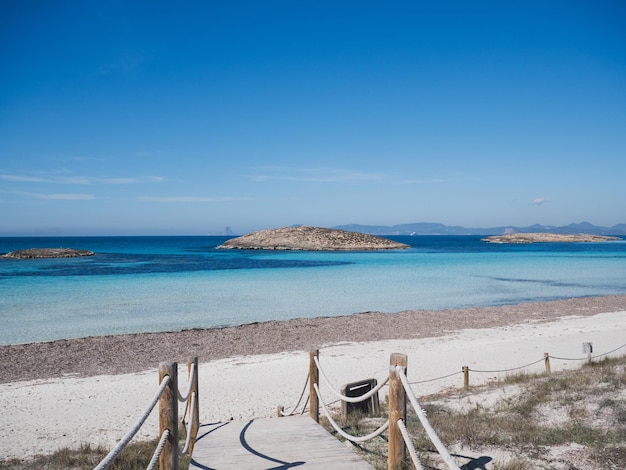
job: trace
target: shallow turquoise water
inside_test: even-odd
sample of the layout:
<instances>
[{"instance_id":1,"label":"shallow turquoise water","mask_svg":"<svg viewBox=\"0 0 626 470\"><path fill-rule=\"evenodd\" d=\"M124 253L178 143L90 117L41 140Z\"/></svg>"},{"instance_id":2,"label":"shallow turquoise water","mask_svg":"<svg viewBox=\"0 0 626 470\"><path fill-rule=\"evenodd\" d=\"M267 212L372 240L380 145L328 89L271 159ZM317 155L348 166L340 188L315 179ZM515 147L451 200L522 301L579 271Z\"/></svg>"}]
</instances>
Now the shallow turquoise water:
<instances>
[{"instance_id":1,"label":"shallow turquoise water","mask_svg":"<svg viewBox=\"0 0 626 470\"><path fill-rule=\"evenodd\" d=\"M532 301L626 293L626 242L580 244L491 245L481 242L479 237L424 237L389 237L413 245L409 250L384 252L273 252L214 250L225 237L112 237L50 238L0 238L0 253L24 248L62 246L92 250L98 254L90 258L45 260L0 260L0 345L87 336L219 326L302 317L333 316L368 311L396 312L407 309L431 309L510 304Z\"/></svg>"}]
</instances>

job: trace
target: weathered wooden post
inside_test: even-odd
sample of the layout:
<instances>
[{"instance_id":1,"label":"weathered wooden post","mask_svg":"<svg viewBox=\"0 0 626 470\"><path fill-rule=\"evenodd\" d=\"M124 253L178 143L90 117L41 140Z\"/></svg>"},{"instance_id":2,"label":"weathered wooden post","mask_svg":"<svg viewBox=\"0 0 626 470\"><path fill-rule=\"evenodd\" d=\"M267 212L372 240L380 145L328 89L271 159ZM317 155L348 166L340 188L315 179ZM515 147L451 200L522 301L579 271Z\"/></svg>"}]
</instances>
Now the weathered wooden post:
<instances>
[{"instance_id":1,"label":"weathered wooden post","mask_svg":"<svg viewBox=\"0 0 626 470\"><path fill-rule=\"evenodd\" d=\"M188 377L189 379L193 366L195 372L192 378L191 387L189 395L188 408L188 414L192 421L191 430L191 435L189 449L189 455L192 455L196 439L199 429L199 390L198 383L199 379L198 358L196 357L188 360ZM192 398L195 393L195 407L190 409L192 405Z\"/></svg>"},{"instance_id":2,"label":"weathered wooden post","mask_svg":"<svg viewBox=\"0 0 626 470\"><path fill-rule=\"evenodd\" d=\"M159 363L159 385L166 376L170 377L169 383L164 390L159 402L160 437L166 429L169 430L169 435L159 459L159 468L162 470L178 470L178 406L177 385L178 381L177 372L177 363Z\"/></svg>"},{"instance_id":3,"label":"weathered wooden post","mask_svg":"<svg viewBox=\"0 0 626 470\"><path fill-rule=\"evenodd\" d=\"M406 374L408 360L407 355L398 353L393 353L390 358L389 385L389 393L388 397L389 407L389 431L388 454L388 470L395 470L403 468L406 456L406 446L404 442L402 434L398 425L398 420L403 420L406 425L407 406L406 405L406 392L402 383L396 372L396 366L400 366Z\"/></svg>"},{"instance_id":4,"label":"weathered wooden post","mask_svg":"<svg viewBox=\"0 0 626 470\"><path fill-rule=\"evenodd\" d=\"M310 415L315 421L319 423L319 400L316 392L314 387L316 384L319 388L319 372L315 360L317 357L319 360L319 350L310 351L309 376L310 400L309 399L310 409Z\"/></svg>"},{"instance_id":5,"label":"weathered wooden post","mask_svg":"<svg viewBox=\"0 0 626 470\"><path fill-rule=\"evenodd\" d=\"M464 379L464 388L465 390L469 389L469 368L468 366L464 366L462 367Z\"/></svg>"},{"instance_id":6,"label":"weathered wooden post","mask_svg":"<svg viewBox=\"0 0 626 470\"><path fill-rule=\"evenodd\" d=\"M544 352L544 359L546 375L550 375L551 373L551 369L549 357L549 353L548 352Z\"/></svg>"},{"instance_id":7,"label":"weathered wooden post","mask_svg":"<svg viewBox=\"0 0 626 470\"><path fill-rule=\"evenodd\" d=\"M583 353L587 352L587 364L591 365L592 363L592 358L593 346L591 342L587 342L583 343Z\"/></svg>"}]
</instances>

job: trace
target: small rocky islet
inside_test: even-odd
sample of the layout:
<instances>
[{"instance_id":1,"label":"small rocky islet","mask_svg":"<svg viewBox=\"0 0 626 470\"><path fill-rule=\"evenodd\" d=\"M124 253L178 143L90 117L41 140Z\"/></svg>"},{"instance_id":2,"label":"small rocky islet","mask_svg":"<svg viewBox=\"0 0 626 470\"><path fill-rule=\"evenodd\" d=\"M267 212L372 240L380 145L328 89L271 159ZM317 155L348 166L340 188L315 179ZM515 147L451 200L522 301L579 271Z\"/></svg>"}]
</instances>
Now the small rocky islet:
<instances>
[{"instance_id":1,"label":"small rocky islet","mask_svg":"<svg viewBox=\"0 0 626 470\"><path fill-rule=\"evenodd\" d=\"M294 226L274 229L262 230L228 240L216 248L221 249L279 250L326 251L361 251L407 249L411 246L380 237L363 233L317 227L303 226ZM564 242L594 242L623 241L621 237L585 234L525 233L509 233L509 234L489 236L480 240L488 243L501 244L518 244ZM70 248L31 248L2 254L0 258L19 259L73 258L96 255L93 251Z\"/></svg>"},{"instance_id":2,"label":"small rocky islet","mask_svg":"<svg viewBox=\"0 0 626 470\"><path fill-rule=\"evenodd\" d=\"M56 258L71 258L87 256L93 256L95 253L91 251L68 248L33 248L29 249L14 251L1 255L2 258L21 259L33 259Z\"/></svg>"},{"instance_id":3,"label":"small rocky islet","mask_svg":"<svg viewBox=\"0 0 626 470\"><path fill-rule=\"evenodd\" d=\"M622 241L620 237L586 234L568 234L546 233L509 233L509 234L490 236L481 240L490 243L503 244L507 243L512 244L549 243L554 242L595 242Z\"/></svg>"},{"instance_id":4,"label":"small rocky islet","mask_svg":"<svg viewBox=\"0 0 626 470\"><path fill-rule=\"evenodd\" d=\"M352 232L336 229L305 226L293 226L259 231L228 240L217 248L222 249L274 250L332 251L360 251L406 249L411 246L384 238L357 232Z\"/></svg>"}]
</instances>

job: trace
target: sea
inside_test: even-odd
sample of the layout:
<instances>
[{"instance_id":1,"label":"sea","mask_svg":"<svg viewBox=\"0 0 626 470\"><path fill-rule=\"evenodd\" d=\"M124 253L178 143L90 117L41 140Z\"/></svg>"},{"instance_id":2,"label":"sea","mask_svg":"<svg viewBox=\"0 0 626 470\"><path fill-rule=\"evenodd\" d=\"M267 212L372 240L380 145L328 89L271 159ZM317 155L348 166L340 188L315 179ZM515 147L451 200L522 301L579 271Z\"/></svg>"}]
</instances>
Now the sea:
<instances>
[{"instance_id":1,"label":"sea","mask_svg":"<svg viewBox=\"0 0 626 470\"><path fill-rule=\"evenodd\" d=\"M230 237L206 236L131 237L29 237L0 238L0 254L20 249L64 247L94 251L95 256L63 259L19 260L0 258L0 345L28 343L92 336L231 326L274 320L337 316L370 311L393 313L405 310L439 310L453 308L502 305L580 297L626 294L626 241L595 243L542 243L523 245L488 244L478 236L392 236L388 238L411 245L405 250L366 252L221 250L216 248Z\"/></svg>"}]
</instances>

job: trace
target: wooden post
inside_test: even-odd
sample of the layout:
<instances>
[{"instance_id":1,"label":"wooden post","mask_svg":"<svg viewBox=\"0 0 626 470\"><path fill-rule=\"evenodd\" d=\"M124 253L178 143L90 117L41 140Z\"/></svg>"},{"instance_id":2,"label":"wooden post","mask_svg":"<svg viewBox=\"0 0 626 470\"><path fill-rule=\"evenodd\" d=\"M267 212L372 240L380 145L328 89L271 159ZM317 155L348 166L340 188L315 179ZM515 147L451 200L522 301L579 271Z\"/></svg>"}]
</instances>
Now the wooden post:
<instances>
[{"instance_id":1,"label":"wooden post","mask_svg":"<svg viewBox=\"0 0 626 470\"><path fill-rule=\"evenodd\" d=\"M313 385L317 385L319 388L319 372L317 366L315 362L315 358L319 358L319 350L310 351L309 376L310 398L310 415L315 421L319 423L319 402L317 394Z\"/></svg>"},{"instance_id":2,"label":"wooden post","mask_svg":"<svg viewBox=\"0 0 626 470\"><path fill-rule=\"evenodd\" d=\"M277 417L283 417L284 407L285 406L278 406L277 409Z\"/></svg>"},{"instance_id":3,"label":"wooden post","mask_svg":"<svg viewBox=\"0 0 626 470\"><path fill-rule=\"evenodd\" d=\"M587 352L587 362L590 366L592 363L592 357L593 347L591 342L587 342L583 344L583 350Z\"/></svg>"},{"instance_id":4,"label":"wooden post","mask_svg":"<svg viewBox=\"0 0 626 470\"><path fill-rule=\"evenodd\" d=\"M160 437L167 428L169 431L169 435L159 459L159 468L162 470L178 470L178 424L177 367L177 363L160 363L159 368L159 385L165 377L169 376L170 380L161 397L159 403L160 433Z\"/></svg>"},{"instance_id":5,"label":"wooden post","mask_svg":"<svg viewBox=\"0 0 626 470\"><path fill-rule=\"evenodd\" d=\"M192 455L196 439L199 429L199 391L198 382L199 378L198 361L198 357L193 358L188 360L188 378L191 373L192 366L194 367L195 373L192 381L190 393L189 395L188 410L189 419L192 419L191 432L191 436L189 448L189 455ZM191 406L191 399L194 393L195 395L195 408L189 409Z\"/></svg>"},{"instance_id":6,"label":"wooden post","mask_svg":"<svg viewBox=\"0 0 626 470\"><path fill-rule=\"evenodd\" d=\"M468 366L464 366L462 367L464 378L464 388L465 390L469 389L469 368Z\"/></svg>"},{"instance_id":7,"label":"wooden post","mask_svg":"<svg viewBox=\"0 0 626 470\"><path fill-rule=\"evenodd\" d=\"M550 365L549 354L548 352L544 352L544 359L546 375L550 375L551 373L551 369Z\"/></svg>"},{"instance_id":8,"label":"wooden post","mask_svg":"<svg viewBox=\"0 0 626 470\"><path fill-rule=\"evenodd\" d=\"M388 397L389 407L389 423L388 462L388 470L395 470L403 468L406 456L406 447L400 430L398 424L398 420L402 420L406 423L406 392L402 383L396 372L396 366L402 367L405 374L406 374L408 360L407 355L398 353L393 353L390 358L389 385L389 393Z\"/></svg>"}]
</instances>

